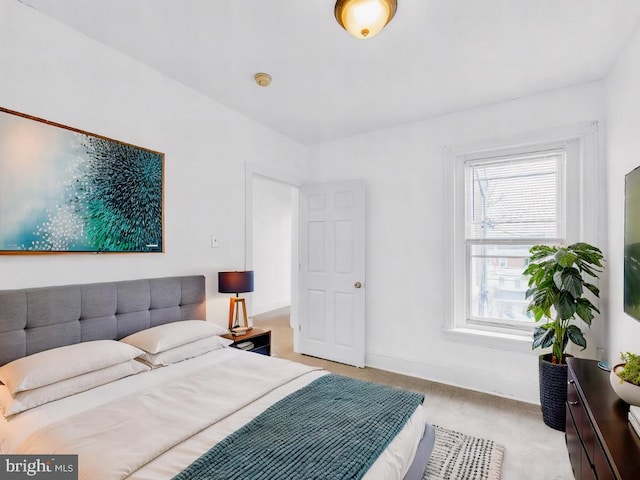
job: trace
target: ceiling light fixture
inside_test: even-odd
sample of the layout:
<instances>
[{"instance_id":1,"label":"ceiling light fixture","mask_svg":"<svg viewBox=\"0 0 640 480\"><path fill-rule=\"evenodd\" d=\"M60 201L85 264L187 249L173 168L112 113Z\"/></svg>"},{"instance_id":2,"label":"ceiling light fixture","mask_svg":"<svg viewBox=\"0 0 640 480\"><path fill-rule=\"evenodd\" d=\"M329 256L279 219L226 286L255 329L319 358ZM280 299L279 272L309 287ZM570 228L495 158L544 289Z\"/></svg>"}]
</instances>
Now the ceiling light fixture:
<instances>
[{"instance_id":1,"label":"ceiling light fixture","mask_svg":"<svg viewBox=\"0 0 640 480\"><path fill-rule=\"evenodd\" d=\"M339 24L349 33L355 37L361 39L371 38L377 34L389 23L396 13L397 7L397 0L337 0L334 10L334 14Z\"/></svg>"},{"instance_id":2,"label":"ceiling light fixture","mask_svg":"<svg viewBox=\"0 0 640 480\"><path fill-rule=\"evenodd\" d=\"M254 78L257 84L258 85L262 87L266 87L270 85L272 78L269 74L260 72L260 73L255 73Z\"/></svg>"}]
</instances>

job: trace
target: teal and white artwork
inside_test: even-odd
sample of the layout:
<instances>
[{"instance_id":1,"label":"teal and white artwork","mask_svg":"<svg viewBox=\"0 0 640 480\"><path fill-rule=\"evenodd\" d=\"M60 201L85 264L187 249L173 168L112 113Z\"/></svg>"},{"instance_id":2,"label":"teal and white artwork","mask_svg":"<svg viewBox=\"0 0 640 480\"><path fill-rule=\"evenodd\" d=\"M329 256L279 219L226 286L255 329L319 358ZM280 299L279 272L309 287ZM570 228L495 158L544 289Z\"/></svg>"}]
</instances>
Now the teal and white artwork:
<instances>
[{"instance_id":1,"label":"teal and white artwork","mask_svg":"<svg viewBox=\"0 0 640 480\"><path fill-rule=\"evenodd\" d=\"M163 252L163 174L164 154L60 125L0 108L0 253L109 252Z\"/></svg>"}]
</instances>

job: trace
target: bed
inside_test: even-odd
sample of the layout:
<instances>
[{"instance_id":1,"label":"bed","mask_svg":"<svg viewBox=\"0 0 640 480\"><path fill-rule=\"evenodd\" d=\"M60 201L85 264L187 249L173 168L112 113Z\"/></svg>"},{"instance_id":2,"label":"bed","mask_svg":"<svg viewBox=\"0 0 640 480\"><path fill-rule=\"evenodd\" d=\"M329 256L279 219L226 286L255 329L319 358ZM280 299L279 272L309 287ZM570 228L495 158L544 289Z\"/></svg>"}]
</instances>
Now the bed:
<instances>
[{"instance_id":1,"label":"bed","mask_svg":"<svg viewBox=\"0 0 640 480\"><path fill-rule=\"evenodd\" d=\"M407 479L422 478L435 438L417 394L338 377L320 369L232 348L220 335L226 332L205 319L205 277L185 276L0 291L0 420L0 454L78 454L79 478L136 480L216 478L328 478ZM352 395L354 404L336 404L337 398Z\"/></svg>"}]
</instances>

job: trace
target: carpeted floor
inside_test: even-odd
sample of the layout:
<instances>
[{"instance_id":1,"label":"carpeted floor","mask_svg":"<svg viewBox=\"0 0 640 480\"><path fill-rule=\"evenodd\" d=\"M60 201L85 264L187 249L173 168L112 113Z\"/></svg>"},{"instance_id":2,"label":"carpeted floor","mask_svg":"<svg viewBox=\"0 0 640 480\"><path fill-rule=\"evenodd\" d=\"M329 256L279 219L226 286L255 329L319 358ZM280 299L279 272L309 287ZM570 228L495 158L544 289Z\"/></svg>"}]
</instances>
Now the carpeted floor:
<instances>
[{"instance_id":1,"label":"carpeted floor","mask_svg":"<svg viewBox=\"0 0 640 480\"><path fill-rule=\"evenodd\" d=\"M442 427L476 437L491 440L506 447L502 467L502 480L574 480L569 461L563 434L544 425L539 407L525 403L375 369L369 367L361 369L295 353L292 349L293 330L289 327L288 308L253 317L254 326L272 329L272 355L311 365L320 366L334 373L413 390L424 392L429 421Z\"/></svg>"}]
</instances>

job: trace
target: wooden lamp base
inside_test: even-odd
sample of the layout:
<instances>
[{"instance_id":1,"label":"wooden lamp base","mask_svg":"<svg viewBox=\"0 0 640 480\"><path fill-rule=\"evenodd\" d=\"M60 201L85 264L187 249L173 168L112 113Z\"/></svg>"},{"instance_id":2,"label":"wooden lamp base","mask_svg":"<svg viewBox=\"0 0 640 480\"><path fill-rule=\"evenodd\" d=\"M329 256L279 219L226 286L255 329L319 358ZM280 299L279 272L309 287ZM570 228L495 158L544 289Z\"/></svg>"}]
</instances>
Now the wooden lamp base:
<instances>
[{"instance_id":1,"label":"wooden lamp base","mask_svg":"<svg viewBox=\"0 0 640 480\"><path fill-rule=\"evenodd\" d=\"M253 328L248 324L245 299L241 297L230 297L229 318L229 324L228 322L229 329L232 333L242 335ZM239 313L240 307L242 308L243 314L242 318L240 318ZM240 324L240 320L242 320L243 324Z\"/></svg>"}]
</instances>

